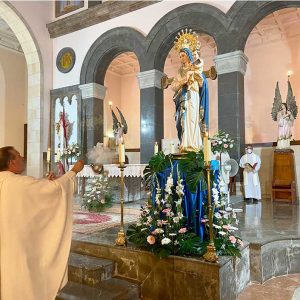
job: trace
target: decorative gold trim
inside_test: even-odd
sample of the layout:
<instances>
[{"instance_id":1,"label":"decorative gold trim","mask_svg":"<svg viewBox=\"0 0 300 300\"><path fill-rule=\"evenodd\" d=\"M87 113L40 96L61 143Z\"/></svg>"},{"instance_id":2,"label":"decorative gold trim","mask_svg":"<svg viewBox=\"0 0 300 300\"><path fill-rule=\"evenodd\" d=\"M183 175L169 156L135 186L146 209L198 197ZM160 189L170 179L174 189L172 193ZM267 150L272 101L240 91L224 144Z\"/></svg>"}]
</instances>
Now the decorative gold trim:
<instances>
[{"instance_id":1,"label":"decorative gold trim","mask_svg":"<svg viewBox=\"0 0 300 300\"><path fill-rule=\"evenodd\" d=\"M207 247L207 251L203 256L204 259L209 262L217 262L218 258L218 257L216 253L216 249L214 245L209 244Z\"/></svg>"}]
</instances>

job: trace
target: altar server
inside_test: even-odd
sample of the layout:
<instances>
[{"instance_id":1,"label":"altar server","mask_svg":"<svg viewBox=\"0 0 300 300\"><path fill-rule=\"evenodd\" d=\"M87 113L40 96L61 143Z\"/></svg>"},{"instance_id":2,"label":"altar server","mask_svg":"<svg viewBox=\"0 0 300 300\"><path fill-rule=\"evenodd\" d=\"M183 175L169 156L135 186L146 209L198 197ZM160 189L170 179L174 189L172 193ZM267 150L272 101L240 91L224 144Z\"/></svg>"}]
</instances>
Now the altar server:
<instances>
[{"instance_id":1,"label":"altar server","mask_svg":"<svg viewBox=\"0 0 300 300\"><path fill-rule=\"evenodd\" d=\"M258 173L259 170L261 165L261 161L259 156L253 153L253 147L250 145L246 147L246 154L241 157L240 162L240 167L244 169L243 173L244 181L244 192L246 200L251 200L252 198L254 203L261 199L261 191L259 178Z\"/></svg>"},{"instance_id":2,"label":"altar server","mask_svg":"<svg viewBox=\"0 0 300 300\"><path fill-rule=\"evenodd\" d=\"M1 300L15 300L19 299L30 300L54 300L59 290L67 283L67 268L72 232L72 196L74 192L74 188L76 173L83 169L83 161L77 162L71 171L55 180L51 174L47 179L38 180L32 177L21 175L25 168L24 158L12 147L2 147L0 151L0 209L1 291Z\"/></svg>"}]
</instances>

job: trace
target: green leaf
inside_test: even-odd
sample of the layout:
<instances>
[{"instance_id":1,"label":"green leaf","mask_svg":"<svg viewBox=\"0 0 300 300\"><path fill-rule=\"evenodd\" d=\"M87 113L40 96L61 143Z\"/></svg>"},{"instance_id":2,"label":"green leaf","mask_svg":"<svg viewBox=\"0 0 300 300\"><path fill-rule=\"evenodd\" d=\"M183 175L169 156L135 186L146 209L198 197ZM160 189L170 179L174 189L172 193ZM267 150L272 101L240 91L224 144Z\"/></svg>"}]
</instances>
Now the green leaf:
<instances>
[{"instance_id":1,"label":"green leaf","mask_svg":"<svg viewBox=\"0 0 300 300\"><path fill-rule=\"evenodd\" d=\"M194 193L196 192L198 186L200 181L202 181L204 185L203 188L205 189L206 187L204 158L203 151L198 151L200 152L189 152L184 155L179 161L179 170L183 173L185 174L185 178L188 190Z\"/></svg>"},{"instance_id":2,"label":"green leaf","mask_svg":"<svg viewBox=\"0 0 300 300\"><path fill-rule=\"evenodd\" d=\"M150 159L149 164L150 169L152 173L157 173L161 172L167 168L170 167L171 163L171 159L170 156L165 156L165 154L161 151L160 151Z\"/></svg>"},{"instance_id":3,"label":"green leaf","mask_svg":"<svg viewBox=\"0 0 300 300\"><path fill-rule=\"evenodd\" d=\"M141 231L139 226L134 225L130 225L126 233L128 240L128 241L132 242L136 245L140 247L144 247L147 246L146 232L145 231Z\"/></svg>"},{"instance_id":4,"label":"green leaf","mask_svg":"<svg viewBox=\"0 0 300 300\"><path fill-rule=\"evenodd\" d=\"M143 178L145 185L146 188L152 191L155 187L156 174L163 171L167 168L171 166L171 156L165 156L165 154L161 151L160 151L150 159L149 164L144 170L143 174Z\"/></svg>"},{"instance_id":5,"label":"green leaf","mask_svg":"<svg viewBox=\"0 0 300 300\"><path fill-rule=\"evenodd\" d=\"M199 254L200 242L200 238L194 233L187 233L186 235L185 233L185 238L180 240L179 241L180 250L179 248L179 254L186 255Z\"/></svg>"},{"instance_id":6,"label":"green leaf","mask_svg":"<svg viewBox=\"0 0 300 300\"><path fill-rule=\"evenodd\" d=\"M158 256L160 258L165 258L172 254L171 248L170 250L168 247L161 247L163 246L155 248L153 252L154 252L154 254Z\"/></svg>"}]
</instances>

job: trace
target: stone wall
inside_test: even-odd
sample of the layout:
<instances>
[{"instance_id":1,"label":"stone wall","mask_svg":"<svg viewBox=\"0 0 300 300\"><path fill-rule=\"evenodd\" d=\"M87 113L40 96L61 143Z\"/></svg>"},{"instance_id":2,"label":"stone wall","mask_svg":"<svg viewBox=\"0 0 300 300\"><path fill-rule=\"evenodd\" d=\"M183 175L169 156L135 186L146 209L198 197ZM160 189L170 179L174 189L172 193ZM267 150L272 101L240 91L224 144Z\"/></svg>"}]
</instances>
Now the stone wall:
<instances>
[{"instance_id":1,"label":"stone wall","mask_svg":"<svg viewBox=\"0 0 300 300\"><path fill-rule=\"evenodd\" d=\"M140 283L142 296L144 300L162 299L166 300L207 299L215 300L219 299L226 300L231 300L236 299L237 295L244 289L249 282L250 278L249 263L249 248L247 245L242 251L242 255L241 259L228 257L220 257L218 263L207 263L202 259L172 256L165 259L160 259L151 253L131 248L118 247L107 245L99 245L81 242L72 240L72 251L83 254L114 260L116 263L115 275L136 281Z\"/></svg>"},{"instance_id":2,"label":"stone wall","mask_svg":"<svg viewBox=\"0 0 300 300\"><path fill-rule=\"evenodd\" d=\"M250 244L250 257L251 277L251 281L262 283L271 278L283 275L289 274L300 273L300 239L291 239L289 240L282 240L270 242L263 245L255 244Z\"/></svg>"}]
</instances>

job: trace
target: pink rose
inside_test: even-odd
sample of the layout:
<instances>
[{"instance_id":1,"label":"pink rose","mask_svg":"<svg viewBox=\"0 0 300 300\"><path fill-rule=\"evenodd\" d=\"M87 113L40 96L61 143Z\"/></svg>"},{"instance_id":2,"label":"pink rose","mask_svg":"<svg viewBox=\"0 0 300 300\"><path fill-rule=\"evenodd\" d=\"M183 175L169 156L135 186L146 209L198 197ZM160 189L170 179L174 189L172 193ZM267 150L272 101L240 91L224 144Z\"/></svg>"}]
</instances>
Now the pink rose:
<instances>
[{"instance_id":1,"label":"pink rose","mask_svg":"<svg viewBox=\"0 0 300 300\"><path fill-rule=\"evenodd\" d=\"M229 239L233 245L234 244L236 243L236 239L232 234L230 237L229 235Z\"/></svg>"},{"instance_id":2,"label":"pink rose","mask_svg":"<svg viewBox=\"0 0 300 300\"><path fill-rule=\"evenodd\" d=\"M151 232L152 235L156 235L157 233L155 230Z\"/></svg>"},{"instance_id":3,"label":"pink rose","mask_svg":"<svg viewBox=\"0 0 300 300\"><path fill-rule=\"evenodd\" d=\"M208 219L201 219L201 223L205 223L209 221Z\"/></svg>"},{"instance_id":4,"label":"pink rose","mask_svg":"<svg viewBox=\"0 0 300 300\"><path fill-rule=\"evenodd\" d=\"M184 233L188 230L185 228L180 228L178 232L180 233Z\"/></svg>"},{"instance_id":5,"label":"pink rose","mask_svg":"<svg viewBox=\"0 0 300 300\"><path fill-rule=\"evenodd\" d=\"M164 213L168 213L172 210L169 208L164 209L162 212Z\"/></svg>"},{"instance_id":6,"label":"pink rose","mask_svg":"<svg viewBox=\"0 0 300 300\"><path fill-rule=\"evenodd\" d=\"M154 236L150 235L147 237L147 242L151 245L155 244L156 241Z\"/></svg>"},{"instance_id":7,"label":"pink rose","mask_svg":"<svg viewBox=\"0 0 300 300\"><path fill-rule=\"evenodd\" d=\"M228 148L228 144L224 144L224 147L225 149Z\"/></svg>"}]
</instances>

